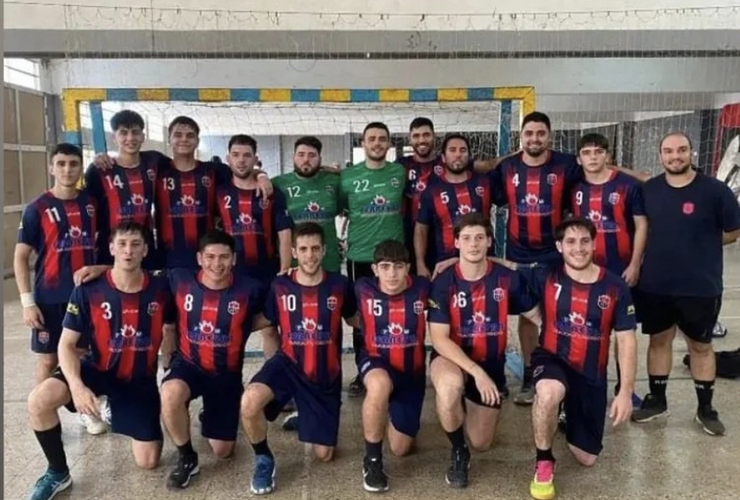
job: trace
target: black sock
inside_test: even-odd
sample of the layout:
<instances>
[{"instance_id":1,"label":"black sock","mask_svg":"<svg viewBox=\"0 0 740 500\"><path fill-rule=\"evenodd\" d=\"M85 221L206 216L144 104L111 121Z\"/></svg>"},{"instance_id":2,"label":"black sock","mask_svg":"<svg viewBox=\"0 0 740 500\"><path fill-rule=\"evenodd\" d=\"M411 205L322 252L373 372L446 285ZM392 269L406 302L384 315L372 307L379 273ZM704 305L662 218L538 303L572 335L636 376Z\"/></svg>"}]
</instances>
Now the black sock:
<instances>
[{"instance_id":1,"label":"black sock","mask_svg":"<svg viewBox=\"0 0 740 500\"><path fill-rule=\"evenodd\" d=\"M68 472L68 467L62 441L61 432L61 423L52 428L44 431L34 431L37 439L47 459L50 470L56 473L61 473Z\"/></svg>"},{"instance_id":2,"label":"black sock","mask_svg":"<svg viewBox=\"0 0 740 500\"><path fill-rule=\"evenodd\" d=\"M552 453L552 448L548 448L547 450L543 450L538 448L536 450L536 461L550 461L555 462L555 459Z\"/></svg>"},{"instance_id":3,"label":"black sock","mask_svg":"<svg viewBox=\"0 0 740 500\"><path fill-rule=\"evenodd\" d=\"M712 402L714 386L714 380L710 381L704 381L694 380L699 409L702 409L711 406Z\"/></svg>"},{"instance_id":4,"label":"black sock","mask_svg":"<svg viewBox=\"0 0 740 500\"><path fill-rule=\"evenodd\" d=\"M196 455L196 453L192 446L192 441L190 440L185 443L185 444L178 446L177 447L178 450L181 456L186 456L191 457L195 455Z\"/></svg>"},{"instance_id":5,"label":"black sock","mask_svg":"<svg viewBox=\"0 0 740 500\"><path fill-rule=\"evenodd\" d=\"M382 447L383 443L382 441L375 443L370 442L365 439L366 456L371 459L382 459Z\"/></svg>"},{"instance_id":6,"label":"black sock","mask_svg":"<svg viewBox=\"0 0 740 500\"><path fill-rule=\"evenodd\" d=\"M664 401L666 400L666 390L668 379L668 375L649 375L649 384L650 394Z\"/></svg>"},{"instance_id":7,"label":"black sock","mask_svg":"<svg viewBox=\"0 0 740 500\"><path fill-rule=\"evenodd\" d=\"M533 378L533 370L531 366L527 365L524 366L523 382L531 382Z\"/></svg>"},{"instance_id":8,"label":"black sock","mask_svg":"<svg viewBox=\"0 0 740 500\"><path fill-rule=\"evenodd\" d=\"M266 437L264 440L258 443L252 443L252 447L256 455L264 455L268 456L272 458L273 456L271 451L268 445Z\"/></svg>"},{"instance_id":9,"label":"black sock","mask_svg":"<svg viewBox=\"0 0 740 500\"><path fill-rule=\"evenodd\" d=\"M459 428L451 432L446 432L447 436L451 443L454 448L467 448L462 424Z\"/></svg>"}]
</instances>

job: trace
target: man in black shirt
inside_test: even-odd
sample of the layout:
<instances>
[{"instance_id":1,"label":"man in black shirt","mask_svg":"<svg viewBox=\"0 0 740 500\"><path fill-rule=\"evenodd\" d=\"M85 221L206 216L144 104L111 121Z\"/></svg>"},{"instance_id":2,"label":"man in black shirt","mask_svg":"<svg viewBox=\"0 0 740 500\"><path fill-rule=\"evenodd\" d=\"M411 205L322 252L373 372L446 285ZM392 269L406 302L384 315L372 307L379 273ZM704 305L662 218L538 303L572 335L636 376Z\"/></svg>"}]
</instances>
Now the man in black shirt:
<instances>
[{"instance_id":1,"label":"man in black shirt","mask_svg":"<svg viewBox=\"0 0 740 500\"><path fill-rule=\"evenodd\" d=\"M650 224L636 301L642 322L642 332L651 336L648 354L648 369L650 392L632 418L636 422L645 422L667 415L666 388L672 362L672 344L677 327L687 338L691 359L690 363L698 401L696 420L709 435L724 435L725 429L712 405L712 397L716 372L715 356L711 345L712 331L721 309L723 264L722 245L734 242L740 235L740 206L729 188L716 179L705 176L691 168L691 142L685 134L673 133L664 137L660 144L660 156L665 172L644 184L645 209Z\"/></svg>"}]
</instances>

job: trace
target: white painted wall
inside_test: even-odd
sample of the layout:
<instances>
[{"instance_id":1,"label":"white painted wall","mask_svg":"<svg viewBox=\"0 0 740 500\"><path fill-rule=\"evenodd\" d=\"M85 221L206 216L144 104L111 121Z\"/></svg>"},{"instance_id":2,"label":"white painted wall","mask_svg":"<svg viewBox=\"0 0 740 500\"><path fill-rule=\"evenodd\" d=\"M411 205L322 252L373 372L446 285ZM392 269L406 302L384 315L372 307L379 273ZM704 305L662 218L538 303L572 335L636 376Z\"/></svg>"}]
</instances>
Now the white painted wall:
<instances>
[{"instance_id":1,"label":"white painted wall","mask_svg":"<svg viewBox=\"0 0 740 500\"><path fill-rule=\"evenodd\" d=\"M707 2L691 0L558 0L556 5L550 0L531 0L523 4L514 0L500 0L494 3L484 0L427 0L423 4L398 0L376 0L370 3L360 0L346 0L340 4L323 0L252 0L248 3L238 4L232 0L128 0L123 8L116 0L75 0L75 6L63 6L69 0L15 0L4 5L5 28L48 29L90 29L227 30L300 29L407 30L536 29L556 30L581 29L698 29L736 28L737 23L731 12L715 12L715 7L731 7L738 2L731 0L714 0ZM682 9L712 7L699 15L687 15ZM657 10L666 10L659 16L638 14ZM557 20L546 14L558 12ZM509 14L520 14L515 18Z\"/></svg>"},{"instance_id":2,"label":"white painted wall","mask_svg":"<svg viewBox=\"0 0 740 500\"><path fill-rule=\"evenodd\" d=\"M257 142L257 154L263 165L263 169L271 176L280 174L281 154L280 137L276 136L264 136L252 135ZM202 160L210 160L211 156L218 155L225 164L230 136L222 136L202 135L199 150ZM246 129L240 133L249 133ZM205 133L209 133L209 130L204 130Z\"/></svg>"}]
</instances>

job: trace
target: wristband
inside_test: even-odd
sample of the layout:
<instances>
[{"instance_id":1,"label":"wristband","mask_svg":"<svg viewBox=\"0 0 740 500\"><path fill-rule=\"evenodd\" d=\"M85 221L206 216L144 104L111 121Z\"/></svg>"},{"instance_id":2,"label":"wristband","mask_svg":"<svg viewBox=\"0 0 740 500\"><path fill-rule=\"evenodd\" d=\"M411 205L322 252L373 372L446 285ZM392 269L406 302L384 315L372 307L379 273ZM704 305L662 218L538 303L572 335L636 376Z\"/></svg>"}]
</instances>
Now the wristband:
<instances>
[{"instance_id":1,"label":"wristband","mask_svg":"<svg viewBox=\"0 0 740 500\"><path fill-rule=\"evenodd\" d=\"M36 306L36 304L32 292L28 292L24 293L21 293L20 296L21 303L23 307L23 308L27 308Z\"/></svg>"}]
</instances>

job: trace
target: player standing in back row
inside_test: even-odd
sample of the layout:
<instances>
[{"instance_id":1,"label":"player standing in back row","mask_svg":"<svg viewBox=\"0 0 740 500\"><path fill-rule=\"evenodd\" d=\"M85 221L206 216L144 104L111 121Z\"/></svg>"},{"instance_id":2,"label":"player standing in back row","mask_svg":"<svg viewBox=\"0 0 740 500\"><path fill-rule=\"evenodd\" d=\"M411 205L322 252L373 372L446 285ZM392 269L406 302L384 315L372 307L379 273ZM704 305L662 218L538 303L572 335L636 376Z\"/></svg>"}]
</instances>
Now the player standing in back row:
<instances>
[{"instance_id":1,"label":"player standing in back row","mask_svg":"<svg viewBox=\"0 0 740 500\"><path fill-rule=\"evenodd\" d=\"M314 222L323 228L326 249L321 268L331 272L340 272L341 265L335 220L338 214L338 201L340 177L333 173L322 171L321 163L322 144L320 140L312 136L298 138L294 145L294 171L272 178L273 185L283 193L286 199L288 212L295 223Z\"/></svg>"},{"instance_id":2,"label":"player standing in back row","mask_svg":"<svg viewBox=\"0 0 740 500\"><path fill-rule=\"evenodd\" d=\"M668 415L666 388L672 365L672 344L678 328L687 338L690 356L690 366L698 402L695 419L705 432L715 436L724 435L725 428L712 404L716 367L716 358L711 344L713 331L721 308L723 288L723 245L734 242L740 235L740 206L728 186L691 168L692 148L688 135L678 132L664 136L659 146L660 159L666 172L647 181L644 186L646 212L650 223L641 279L638 286L637 301L643 333L650 335L647 365L650 392L633 415L634 422L646 422Z\"/></svg>"},{"instance_id":3,"label":"player standing in back row","mask_svg":"<svg viewBox=\"0 0 740 500\"><path fill-rule=\"evenodd\" d=\"M583 178L583 173L574 156L550 150L551 126L549 116L539 112L532 112L524 118L521 131L521 152L502 160L498 167L490 172L495 205L509 207L507 230L506 259L519 264L518 268L528 280L538 268L551 268L561 265L562 259L555 246L554 231L562 219L565 210L569 205L572 187ZM537 326L524 317L520 317L518 328L524 366L524 375L521 389L513 401L518 404L531 404L534 397L534 390L530 357L537 344Z\"/></svg>"},{"instance_id":4,"label":"player standing in back row","mask_svg":"<svg viewBox=\"0 0 740 500\"><path fill-rule=\"evenodd\" d=\"M386 162L386 155L390 146L390 131L384 123L374 122L367 125L363 132L363 144L366 160L342 171L340 175L340 206L347 211L349 224L347 242L347 269L350 280L356 282L360 277L373 277L372 265L376 246L381 241L388 239L404 243L404 231L402 213L405 188L405 172L401 164ZM364 388L359 374L350 384L348 395L353 398L364 394ZM356 328L353 332L353 345L355 352L355 360L359 365L359 351L362 344L362 335Z\"/></svg>"}]
</instances>

